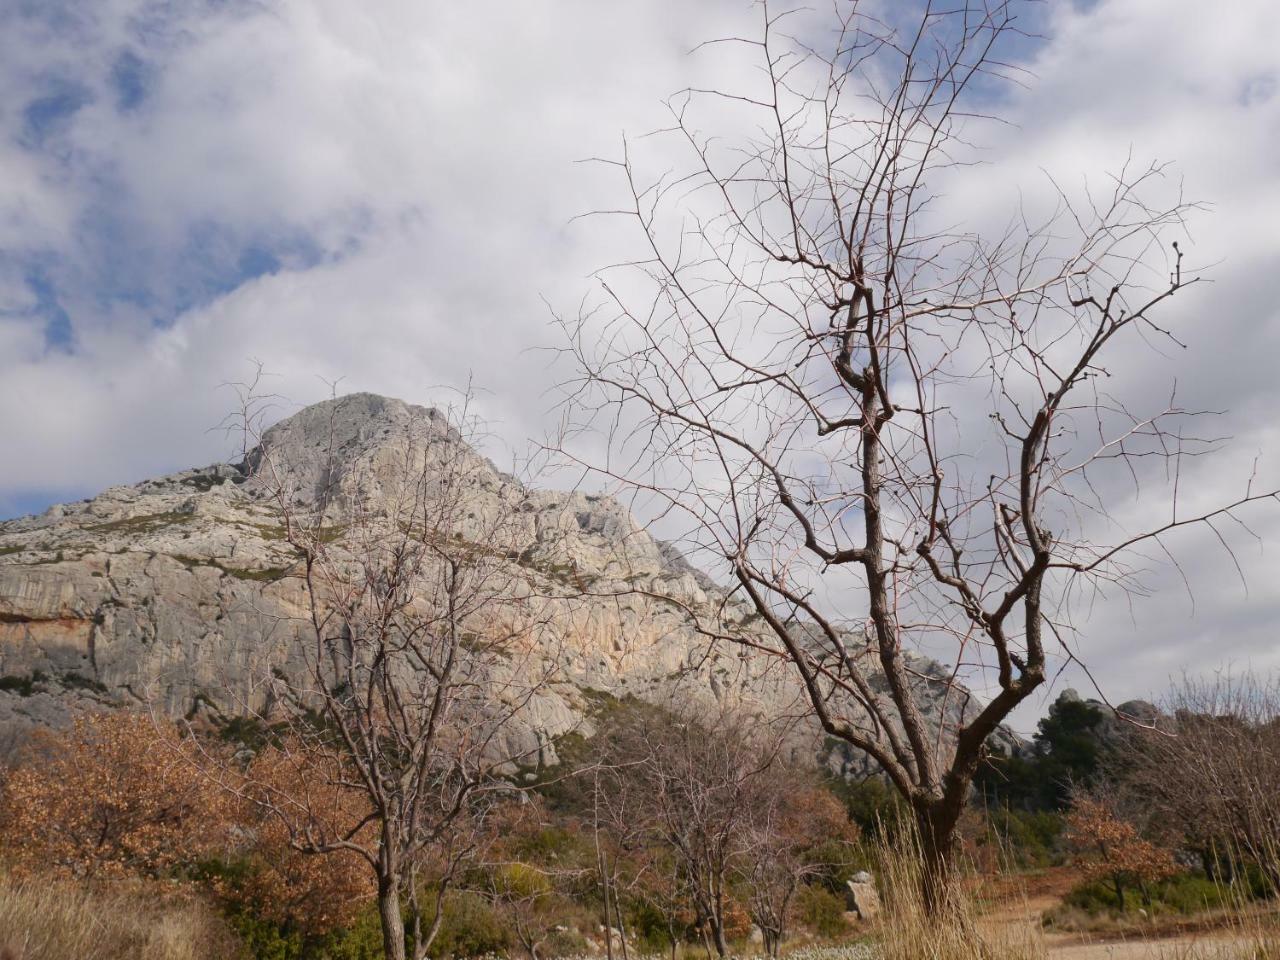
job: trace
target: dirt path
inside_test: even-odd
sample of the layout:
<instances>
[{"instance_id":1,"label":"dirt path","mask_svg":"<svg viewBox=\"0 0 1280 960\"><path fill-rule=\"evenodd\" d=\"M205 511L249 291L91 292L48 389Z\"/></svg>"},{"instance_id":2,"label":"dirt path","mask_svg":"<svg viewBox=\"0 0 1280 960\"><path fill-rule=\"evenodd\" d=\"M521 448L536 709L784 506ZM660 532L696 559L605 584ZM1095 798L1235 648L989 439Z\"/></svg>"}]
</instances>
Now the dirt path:
<instances>
[{"instance_id":1,"label":"dirt path","mask_svg":"<svg viewBox=\"0 0 1280 960\"><path fill-rule=\"evenodd\" d=\"M1041 923L1042 914L1058 905L1077 879L1068 872L1052 870L1036 875L1009 879L1008 889L1001 890L998 883L991 893L991 905L978 919L978 926L999 942L1024 944L1041 943L1049 960L1241 960L1254 956L1249 938L1219 928L1199 932L1173 931L1145 936L1140 933L1112 935L1054 932L1044 930Z\"/></svg>"},{"instance_id":2,"label":"dirt path","mask_svg":"<svg viewBox=\"0 0 1280 960\"><path fill-rule=\"evenodd\" d=\"M1049 942L1049 957L1053 960L1186 960L1193 957L1197 960L1234 960L1252 956L1251 944L1247 940L1234 936L1206 935L1201 937L1183 936L1159 939L1106 941L1085 943L1078 942Z\"/></svg>"}]
</instances>

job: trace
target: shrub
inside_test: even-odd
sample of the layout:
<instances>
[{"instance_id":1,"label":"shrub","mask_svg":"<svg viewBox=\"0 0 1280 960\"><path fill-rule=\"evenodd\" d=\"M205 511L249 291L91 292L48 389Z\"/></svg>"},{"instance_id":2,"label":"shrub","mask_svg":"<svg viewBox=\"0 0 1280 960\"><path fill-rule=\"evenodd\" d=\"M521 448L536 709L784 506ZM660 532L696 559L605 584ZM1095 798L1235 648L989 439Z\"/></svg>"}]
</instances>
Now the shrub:
<instances>
[{"instance_id":1,"label":"shrub","mask_svg":"<svg viewBox=\"0 0 1280 960\"><path fill-rule=\"evenodd\" d=\"M511 937L496 912L478 895L468 892L455 892L446 899L442 927L430 950L432 957L474 957L506 951L511 945Z\"/></svg>"},{"instance_id":2,"label":"shrub","mask_svg":"<svg viewBox=\"0 0 1280 960\"><path fill-rule=\"evenodd\" d=\"M376 911L369 906L346 928L333 929L321 935L309 934L302 930L256 914L247 907L237 907L228 914L228 923L240 937L247 955L255 960L383 960L382 934Z\"/></svg>"},{"instance_id":3,"label":"shrub","mask_svg":"<svg viewBox=\"0 0 1280 960\"><path fill-rule=\"evenodd\" d=\"M1063 836L1066 822L1060 814L1050 811L1031 812L1007 809L995 809L988 814L991 828L1007 861L1013 866L1026 869L1060 864L1063 860Z\"/></svg>"},{"instance_id":4,"label":"shrub","mask_svg":"<svg viewBox=\"0 0 1280 960\"><path fill-rule=\"evenodd\" d=\"M1147 886L1149 901L1145 907L1150 913L1176 913L1185 915L1232 906L1237 898L1233 890L1202 875L1183 873ZM1114 886L1107 878L1086 881L1072 889L1063 899L1063 906L1080 911L1091 917L1106 913L1116 914L1126 911L1134 912L1142 905L1127 898L1122 906ZM1051 925L1060 925L1064 917L1052 911L1048 918Z\"/></svg>"},{"instance_id":5,"label":"shrub","mask_svg":"<svg viewBox=\"0 0 1280 960\"><path fill-rule=\"evenodd\" d=\"M227 796L195 771L193 759L174 728L154 725L148 717L120 712L82 717L64 734L45 733L6 781L0 842L20 870L54 871L65 876L154 876L220 847L227 833Z\"/></svg>"},{"instance_id":6,"label":"shrub","mask_svg":"<svg viewBox=\"0 0 1280 960\"><path fill-rule=\"evenodd\" d=\"M801 923L813 933L824 938L834 939L849 934L849 925L845 918L845 904L843 898L822 885L810 885L802 888L796 897L796 913Z\"/></svg>"},{"instance_id":7,"label":"shrub","mask_svg":"<svg viewBox=\"0 0 1280 960\"><path fill-rule=\"evenodd\" d=\"M1108 880L1114 889L1117 908L1122 912L1125 907L1125 890L1135 888L1141 893L1144 904L1151 905L1150 886L1176 874L1179 869L1171 853L1141 836L1134 824L1122 818L1116 811L1114 802L1105 792L1081 793L1074 794L1073 808L1067 819L1067 839L1082 858L1081 865L1087 880Z\"/></svg>"}]
</instances>

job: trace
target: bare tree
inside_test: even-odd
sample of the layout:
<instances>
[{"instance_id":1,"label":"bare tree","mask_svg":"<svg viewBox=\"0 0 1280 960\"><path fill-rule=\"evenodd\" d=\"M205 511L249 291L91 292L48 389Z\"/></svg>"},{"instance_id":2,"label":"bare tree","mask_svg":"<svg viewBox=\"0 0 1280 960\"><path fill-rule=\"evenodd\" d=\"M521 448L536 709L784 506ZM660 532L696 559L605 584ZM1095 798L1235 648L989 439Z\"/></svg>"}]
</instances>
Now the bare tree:
<instances>
[{"instance_id":1,"label":"bare tree","mask_svg":"<svg viewBox=\"0 0 1280 960\"><path fill-rule=\"evenodd\" d=\"M554 830L548 835L549 823L542 805L537 799L522 795L521 802L505 804L501 814L490 823L492 843L470 886L489 902L505 920L510 931L531 960L540 960L541 950L554 933L556 920L563 915L570 902L569 895L592 870L580 855L584 849L565 842L565 837Z\"/></svg>"},{"instance_id":2,"label":"bare tree","mask_svg":"<svg viewBox=\"0 0 1280 960\"><path fill-rule=\"evenodd\" d=\"M1178 839L1199 853L1210 874L1241 860L1255 863L1274 890L1280 891L1280 681L1261 679L1249 674L1224 674L1207 681L1186 680L1173 693L1168 704L1172 716L1155 730L1131 733L1121 759L1127 786L1141 797L1142 803L1166 828L1182 834Z\"/></svg>"},{"instance_id":3,"label":"bare tree","mask_svg":"<svg viewBox=\"0 0 1280 960\"><path fill-rule=\"evenodd\" d=\"M633 703L631 711L596 735L591 766L582 773L591 777L585 806L589 811L596 872L600 888L603 927L614 927L624 935L618 945L625 956L629 951L626 944L622 902L626 899L643 905L662 919L674 960L694 904L682 862L654 830L652 798L638 783L634 767L645 762L648 755L634 734L641 720L634 711L653 709ZM614 938L606 933L606 955L612 960L614 953Z\"/></svg>"},{"instance_id":4,"label":"bare tree","mask_svg":"<svg viewBox=\"0 0 1280 960\"><path fill-rule=\"evenodd\" d=\"M375 875L385 955L400 960L406 955L405 909L410 918L414 957L423 958L440 928L446 892L485 838L484 823L494 802L514 791L507 777L514 765L531 761L529 738L515 735L525 709L548 681L556 654L548 607L521 578L509 556L518 527L519 485L505 483L467 442L477 429L464 404L422 444L408 443L398 454L345 475L331 426L317 490L302 489L295 463L283 462L268 431L251 454L252 480L272 508L297 563L291 573L300 580L307 614L284 658L272 667L259 720L276 733L271 778L221 766L223 783L285 828L293 848L311 854L345 853L360 858ZM418 903L430 880L431 903Z\"/></svg>"},{"instance_id":5,"label":"bare tree","mask_svg":"<svg viewBox=\"0 0 1280 960\"><path fill-rule=\"evenodd\" d=\"M766 953L776 957L787 934L796 893L804 883L824 874L832 865L823 855L824 848L830 853L830 841L852 841L857 833L844 808L831 793L819 784L812 771L780 760L756 777L747 806L748 824L742 836L742 850L735 865L736 881L743 890L749 915L761 932Z\"/></svg>"},{"instance_id":6,"label":"bare tree","mask_svg":"<svg viewBox=\"0 0 1280 960\"><path fill-rule=\"evenodd\" d=\"M781 740L753 717L728 711L710 718L693 709L673 710L652 709L635 714L628 725L609 731L608 777L601 777L602 790L613 798L610 802L628 811L629 832L634 841L666 847L676 863L699 930L711 949L723 957L729 953L726 920L737 863L747 850L747 835L760 779L776 760Z\"/></svg>"},{"instance_id":7,"label":"bare tree","mask_svg":"<svg viewBox=\"0 0 1280 960\"><path fill-rule=\"evenodd\" d=\"M635 223L644 254L601 272L601 296L562 323L579 376L570 381L566 428L558 447L577 462L647 499L649 511L681 526L689 553L719 561L764 632L746 629L745 618L690 614L708 636L754 648L789 665L825 733L871 756L909 803L922 840L926 901L934 911L948 902L957 825L989 734L1046 679L1046 649L1057 639L1069 657L1070 612L1081 595L1142 590L1141 569L1181 528L1238 521L1239 508L1268 497L1249 481L1234 500L1196 513L1179 506L1178 477L1184 459L1217 450L1213 437L1196 438L1196 413L1171 402L1148 413L1134 408L1123 353L1178 342L1157 317L1175 294L1192 284L1176 239L1190 209L1158 166L1127 165L1105 185L1074 198L1055 186L1056 204L1040 218L1021 210L994 240L955 230L936 213L938 190L966 191L968 138L979 122L976 87L1011 73L999 60L1001 39L1016 31L1014 2L929 3L910 25L879 21L857 1L839 4L834 23L789 36L792 15L764 2L761 33L714 45L749 51L758 69L754 87L688 90L671 101L671 135L686 152L689 166L649 179L638 170L630 143L615 163L628 188L621 214ZM1132 530L1119 515L1140 489L1145 508L1167 492L1165 517ZM612 454L604 464L574 453L576 432L605 430ZM949 666L942 677L917 670L911 651L926 651ZM958 682L977 679L996 692L986 703L970 697Z\"/></svg>"}]
</instances>

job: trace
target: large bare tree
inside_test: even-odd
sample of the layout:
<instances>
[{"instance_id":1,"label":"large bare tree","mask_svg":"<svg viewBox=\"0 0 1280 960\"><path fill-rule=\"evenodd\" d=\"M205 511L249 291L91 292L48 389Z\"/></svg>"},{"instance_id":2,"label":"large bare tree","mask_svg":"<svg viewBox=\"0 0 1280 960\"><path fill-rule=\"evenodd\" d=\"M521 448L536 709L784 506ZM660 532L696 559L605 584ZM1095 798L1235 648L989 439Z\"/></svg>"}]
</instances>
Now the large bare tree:
<instances>
[{"instance_id":1,"label":"large bare tree","mask_svg":"<svg viewBox=\"0 0 1280 960\"><path fill-rule=\"evenodd\" d=\"M1129 163L1100 189L1058 190L1042 214L1021 210L992 238L963 231L942 218L939 193L963 194L985 89L1009 77L999 58L1002 41L1017 32L1015 3L991 0L896 6L888 23L854 0L816 28L765 2L758 35L717 42L710 51L744 51L757 71L738 88L686 90L671 101L670 137L689 162L646 176L632 141L615 164L628 193L617 214L629 218L644 252L601 273L601 295L562 323L575 365L561 450L650 502L696 556L718 560L765 633L724 618L697 617L709 636L754 647L790 665L825 733L873 757L911 806L926 860L926 901L934 910L947 904L957 824L988 737L1043 682L1054 643L1069 656L1071 601L1097 592L1142 590L1141 570L1181 528L1234 522L1241 507L1273 495L1244 482L1218 506L1190 511L1178 501L1182 461L1217 449L1175 399L1143 410L1136 370L1178 342L1161 317L1174 295L1195 283L1178 243L1190 209L1162 167ZM608 431L608 462L579 454L578 430ZM950 664L944 677L917 670L914 650ZM995 691L984 703L963 691L964 680Z\"/></svg>"}]
</instances>

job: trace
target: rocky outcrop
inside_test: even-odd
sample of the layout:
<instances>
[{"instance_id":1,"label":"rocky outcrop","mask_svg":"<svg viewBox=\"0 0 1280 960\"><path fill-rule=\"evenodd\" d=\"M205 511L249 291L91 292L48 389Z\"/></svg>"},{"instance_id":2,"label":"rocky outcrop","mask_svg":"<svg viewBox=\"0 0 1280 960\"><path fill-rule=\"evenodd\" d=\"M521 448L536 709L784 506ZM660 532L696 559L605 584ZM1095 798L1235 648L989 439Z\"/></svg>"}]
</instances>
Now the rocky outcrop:
<instances>
[{"instance_id":1,"label":"rocky outcrop","mask_svg":"<svg viewBox=\"0 0 1280 960\"><path fill-rule=\"evenodd\" d=\"M570 729L589 727L590 704L603 696L659 697L675 685L706 699L738 698L767 712L787 710L800 694L785 672L740 648L713 647L692 630L682 607L710 610L724 599L719 587L669 545L658 542L617 502L606 497L528 489L468 448L439 412L368 394L357 394L307 408L272 428L242 465L221 464L105 491L97 497L0 524L0 723L62 724L79 710L148 703L172 715L228 717L260 705L266 670L290 668L306 600L277 512L257 471L269 462L273 481L298 504L313 505L322 492L335 518L359 498L392 497L407 477L430 476L435 464L470 457L473 490L467 495L478 523L489 511L512 506L519 521L507 550L531 580L582 586L612 599L577 603L564 616L563 641L554 652L556 681L528 710L519 735L553 759L553 739ZM829 746L823 759L838 771L865 772L866 759ZM744 630L752 629L750 611L730 603L724 610ZM939 696L938 709L954 724L963 708ZM927 676L937 668L921 658L917 672Z\"/></svg>"},{"instance_id":2,"label":"rocky outcrop","mask_svg":"<svg viewBox=\"0 0 1280 960\"><path fill-rule=\"evenodd\" d=\"M846 913L851 915L860 922L871 922L881 913L881 904L874 878L868 871L860 871L846 882Z\"/></svg>"}]
</instances>

